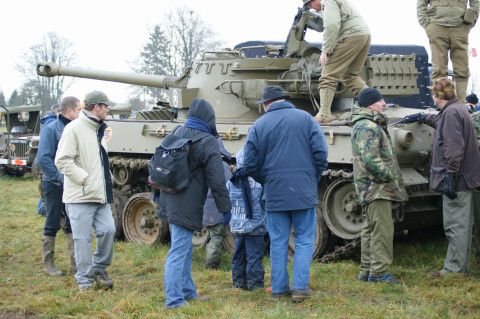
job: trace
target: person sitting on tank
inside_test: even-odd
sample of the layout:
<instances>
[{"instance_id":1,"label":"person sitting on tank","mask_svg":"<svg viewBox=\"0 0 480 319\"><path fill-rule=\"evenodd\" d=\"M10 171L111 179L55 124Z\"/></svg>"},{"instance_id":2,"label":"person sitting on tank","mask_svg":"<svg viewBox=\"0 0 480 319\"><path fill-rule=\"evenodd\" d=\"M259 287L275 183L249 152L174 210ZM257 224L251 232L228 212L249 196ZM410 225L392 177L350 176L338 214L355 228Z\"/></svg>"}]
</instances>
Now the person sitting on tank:
<instances>
[{"instance_id":1,"label":"person sitting on tank","mask_svg":"<svg viewBox=\"0 0 480 319\"><path fill-rule=\"evenodd\" d=\"M386 105L382 95L375 88L368 88L361 92L358 99L359 108L354 110L352 116L353 129L351 142L352 147L354 182L356 192L365 213L365 220L361 234L361 260L358 278L361 281L376 282L399 283L401 282L388 271L393 260L393 244L394 228L392 216L392 202L405 202L408 198L403 182L399 165L393 151L392 141L387 129L387 120L383 114Z\"/></svg>"},{"instance_id":2,"label":"person sitting on tank","mask_svg":"<svg viewBox=\"0 0 480 319\"><path fill-rule=\"evenodd\" d=\"M357 9L353 6L349 0L303 0L303 4L310 9L323 12L323 22L324 26L322 48L320 59L322 66L321 76L319 80L319 87L320 109L318 113L315 117L318 122L323 123L331 122L334 118L331 112L331 107L339 81L356 96L363 89L368 87L364 80L360 76L360 72L366 61L370 45L371 38L369 28Z\"/></svg>"},{"instance_id":3,"label":"person sitting on tank","mask_svg":"<svg viewBox=\"0 0 480 319\"><path fill-rule=\"evenodd\" d=\"M250 291L264 287L264 270L262 262L265 251L266 213L264 209L263 194L263 187L251 177L246 177L242 178L234 178L226 184L229 192L232 208L230 224L230 230L234 238L234 250L232 258L232 279L234 287ZM236 155L237 168L241 168L244 163L244 152L243 147Z\"/></svg>"},{"instance_id":4,"label":"person sitting on tank","mask_svg":"<svg viewBox=\"0 0 480 319\"><path fill-rule=\"evenodd\" d=\"M227 225L226 226L224 215L218 210L210 188L209 188L205 202L202 225L208 229L209 239L206 245L206 249L205 268L214 269L218 269L220 265L220 259L223 248L223 243L225 239L225 233ZM222 163L226 182L230 179L232 175L229 165L226 161L231 161L232 157L223 144L221 137L217 138L217 139L222 157L224 160Z\"/></svg>"}]
</instances>

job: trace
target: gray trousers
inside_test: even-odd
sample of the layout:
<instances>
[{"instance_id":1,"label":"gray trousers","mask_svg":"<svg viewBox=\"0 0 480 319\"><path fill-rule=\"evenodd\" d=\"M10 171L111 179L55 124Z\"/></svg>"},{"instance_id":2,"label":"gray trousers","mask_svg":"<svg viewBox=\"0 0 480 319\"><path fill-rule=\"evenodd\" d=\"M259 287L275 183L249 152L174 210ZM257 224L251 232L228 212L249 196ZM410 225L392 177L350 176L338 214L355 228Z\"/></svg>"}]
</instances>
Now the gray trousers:
<instances>
[{"instance_id":1,"label":"gray trousers","mask_svg":"<svg viewBox=\"0 0 480 319\"><path fill-rule=\"evenodd\" d=\"M79 286L91 286L93 283L93 276L94 272L102 272L111 264L115 231L115 227L110 204L88 203L76 203L74 204L66 204L66 209L70 220L74 242L74 246L77 271L75 278ZM96 249L92 257L92 230L95 230L96 242Z\"/></svg>"},{"instance_id":2,"label":"gray trousers","mask_svg":"<svg viewBox=\"0 0 480 319\"><path fill-rule=\"evenodd\" d=\"M222 224L218 224L213 226L208 226L207 228L209 232L210 239L206 246L206 254L205 267L216 268L220 265L220 258L223 248L223 244L225 237L225 226Z\"/></svg>"},{"instance_id":3,"label":"gray trousers","mask_svg":"<svg viewBox=\"0 0 480 319\"><path fill-rule=\"evenodd\" d=\"M449 271L466 273L469 269L469 259L471 248L472 235L473 217L473 201L472 190L458 193L458 197L453 200L448 199L444 194L443 197L443 219L444 229L448 242L448 248L443 268Z\"/></svg>"},{"instance_id":4,"label":"gray trousers","mask_svg":"<svg viewBox=\"0 0 480 319\"><path fill-rule=\"evenodd\" d=\"M473 195L474 217L474 234L475 250L477 263L480 263L480 191L476 190L473 190Z\"/></svg>"}]
</instances>

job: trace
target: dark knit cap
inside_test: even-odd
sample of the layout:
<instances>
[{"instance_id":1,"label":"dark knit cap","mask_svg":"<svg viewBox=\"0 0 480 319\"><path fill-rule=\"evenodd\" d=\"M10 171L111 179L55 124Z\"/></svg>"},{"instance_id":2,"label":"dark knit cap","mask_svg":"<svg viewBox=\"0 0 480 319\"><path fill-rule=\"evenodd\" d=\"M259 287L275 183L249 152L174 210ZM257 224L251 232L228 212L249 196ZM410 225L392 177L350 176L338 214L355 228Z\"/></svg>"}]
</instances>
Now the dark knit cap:
<instances>
[{"instance_id":1,"label":"dark knit cap","mask_svg":"<svg viewBox=\"0 0 480 319\"><path fill-rule=\"evenodd\" d=\"M360 107L367 107L383 99L383 97L379 91L373 88L366 88L360 92L358 100L358 103Z\"/></svg>"},{"instance_id":2,"label":"dark knit cap","mask_svg":"<svg viewBox=\"0 0 480 319\"><path fill-rule=\"evenodd\" d=\"M478 104L478 100L479 102L477 95L474 93L471 94L466 97L466 101L467 103L476 104L474 105Z\"/></svg>"}]
</instances>

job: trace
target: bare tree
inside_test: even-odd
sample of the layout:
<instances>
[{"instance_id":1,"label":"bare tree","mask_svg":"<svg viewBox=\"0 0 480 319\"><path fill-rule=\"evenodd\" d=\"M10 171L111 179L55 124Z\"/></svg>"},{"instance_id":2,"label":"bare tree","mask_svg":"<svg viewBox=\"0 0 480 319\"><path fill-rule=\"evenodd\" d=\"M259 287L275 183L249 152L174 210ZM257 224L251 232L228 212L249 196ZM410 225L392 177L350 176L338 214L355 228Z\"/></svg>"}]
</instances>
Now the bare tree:
<instances>
[{"instance_id":1,"label":"bare tree","mask_svg":"<svg viewBox=\"0 0 480 319\"><path fill-rule=\"evenodd\" d=\"M220 47L223 43L215 39L215 34L201 19L195 12L187 9L180 8L165 15L164 24L158 24L154 26L149 34L149 38L145 44L133 69L137 72L150 74L178 76L196 60L200 57L201 53L205 51ZM155 100L160 99L162 90L151 88L142 88L143 92ZM139 94L138 89L134 94Z\"/></svg>"},{"instance_id":2,"label":"bare tree","mask_svg":"<svg viewBox=\"0 0 480 319\"><path fill-rule=\"evenodd\" d=\"M17 69L26 77L25 85L28 85L28 88L36 87L42 108L50 108L51 105L56 104L64 91L70 87L74 80L73 78L65 78L64 76L52 77L41 77L36 74L36 67L39 62L52 62L62 66L70 66L76 57L71 48L72 45L70 41L53 32L44 35L43 41L30 47L23 55L23 63L17 64Z\"/></svg>"}]
</instances>

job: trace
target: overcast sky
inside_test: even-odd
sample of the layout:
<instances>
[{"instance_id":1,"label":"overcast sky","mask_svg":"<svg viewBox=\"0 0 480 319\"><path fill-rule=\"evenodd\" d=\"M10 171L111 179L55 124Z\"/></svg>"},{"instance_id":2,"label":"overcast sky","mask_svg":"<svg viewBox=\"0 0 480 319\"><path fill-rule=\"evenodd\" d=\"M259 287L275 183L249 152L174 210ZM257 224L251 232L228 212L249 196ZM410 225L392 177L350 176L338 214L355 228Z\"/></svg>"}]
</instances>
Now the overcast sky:
<instances>
[{"instance_id":1,"label":"overcast sky","mask_svg":"<svg viewBox=\"0 0 480 319\"><path fill-rule=\"evenodd\" d=\"M186 6L198 13L224 43L227 48L241 42L251 40L267 40L284 41L301 0L248 0L236 1L214 0L138 0L134 1L88 0L79 1L41 0L17 0L2 2L2 17L0 21L2 48L0 52L0 88L8 99L13 90L20 87L24 80L14 66L21 61L22 54L32 45L41 41L43 35L52 31L73 42L73 49L78 58L76 66L80 66L104 70L131 71L129 65L138 55L148 36L148 32L154 24L161 22L165 14L181 6ZM416 17L416 0L351 0L360 11L367 22L372 34L372 44L412 44L428 46L428 40L423 30L418 24ZM99 81L78 79L66 93L82 97L89 91L96 89L104 90L111 99L120 102L125 101L132 90L128 85L115 84ZM470 47L480 50L480 28L478 24L470 33ZM480 73L480 57L471 58L471 73ZM321 41L321 34L311 31L307 39L311 41Z\"/></svg>"}]
</instances>

